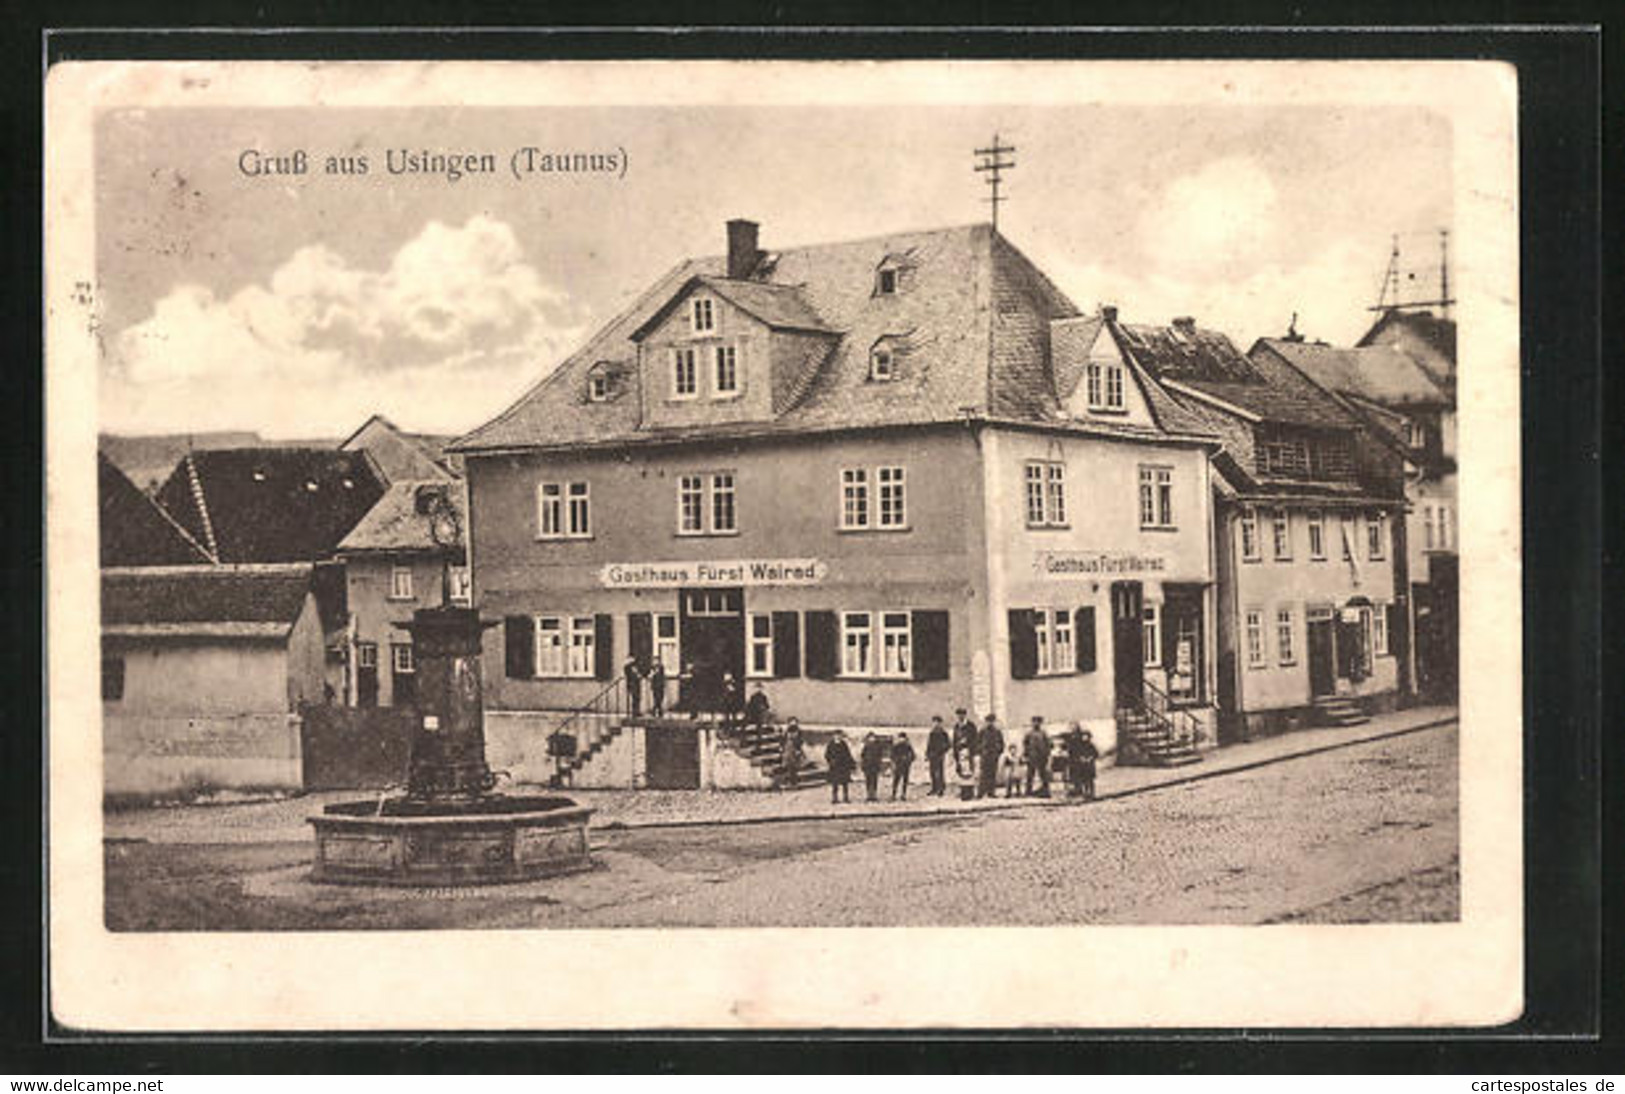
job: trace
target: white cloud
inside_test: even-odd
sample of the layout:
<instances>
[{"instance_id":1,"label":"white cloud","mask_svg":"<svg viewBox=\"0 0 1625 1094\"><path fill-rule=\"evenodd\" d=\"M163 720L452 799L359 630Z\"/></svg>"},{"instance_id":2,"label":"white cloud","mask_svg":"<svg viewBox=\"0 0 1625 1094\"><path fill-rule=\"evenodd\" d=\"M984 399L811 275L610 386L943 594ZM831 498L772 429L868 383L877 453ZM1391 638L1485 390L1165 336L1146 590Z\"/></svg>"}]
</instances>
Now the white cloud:
<instances>
[{"instance_id":1,"label":"white cloud","mask_svg":"<svg viewBox=\"0 0 1625 1094\"><path fill-rule=\"evenodd\" d=\"M1210 276L1256 263L1270 248L1277 201L1277 190L1267 171L1249 157L1233 156L1209 162L1196 172L1174 179L1140 218L1141 239L1156 268L1172 276Z\"/></svg>"},{"instance_id":2,"label":"white cloud","mask_svg":"<svg viewBox=\"0 0 1625 1094\"><path fill-rule=\"evenodd\" d=\"M251 284L223 299L202 285L178 285L156 303L150 316L115 336L101 400L105 427L205 429L248 426L282 434L345 432L374 410L423 429L469 429L572 349L586 333L586 311L529 264L510 226L482 214L457 228L433 221L398 250L383 270L356 269L327 246L296 249L262 284Z\"/></svg>"}]
</instances>

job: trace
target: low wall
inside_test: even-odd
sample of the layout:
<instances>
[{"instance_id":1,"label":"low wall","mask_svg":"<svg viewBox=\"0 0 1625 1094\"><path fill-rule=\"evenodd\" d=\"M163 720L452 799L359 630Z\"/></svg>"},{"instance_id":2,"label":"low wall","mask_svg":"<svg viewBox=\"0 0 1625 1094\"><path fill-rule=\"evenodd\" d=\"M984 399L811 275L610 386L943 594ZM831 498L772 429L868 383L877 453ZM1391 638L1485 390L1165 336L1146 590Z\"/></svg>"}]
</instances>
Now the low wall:
<instances>
[{"instance_id":1,"label":"low wall","mask_svg":"<svg viewBox=\"0 0 1625 1094\"><path fill-rule=\"evenodd\" d=\"M301 722L299 715L279 713L226 714L190 717L181 715L139 715L103 708L103 795L111 796L159 797L223 790L252 791L297 791L302 789Z\"/></svg>"}]
</instances>

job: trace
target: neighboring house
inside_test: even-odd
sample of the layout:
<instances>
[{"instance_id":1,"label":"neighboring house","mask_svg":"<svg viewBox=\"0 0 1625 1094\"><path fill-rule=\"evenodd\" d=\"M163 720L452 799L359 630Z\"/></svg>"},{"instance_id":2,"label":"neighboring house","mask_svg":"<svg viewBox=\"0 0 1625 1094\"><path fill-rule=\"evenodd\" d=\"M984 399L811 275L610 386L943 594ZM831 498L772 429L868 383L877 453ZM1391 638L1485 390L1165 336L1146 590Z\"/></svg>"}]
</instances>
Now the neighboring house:
<instances>
[{"instance_id":1,"label":"neighboring house","mask_svg":"<svg viewBox=\"0 0 1625 1094\"><path fill-rule=\"evenodd\" d=\"M101 567L203 564L213 563L214 559L187 531L137 487L105 454L98 452L99 551Z\"/></svg>"},{"instance_id":2,"label":"neighboring house","mask_svg":"<svg viewBox=\"0 0 1625 1094\"><path fill-rule=\"evenodd\" d=\"M1388 311L1353 349L1294 339L1261 339L1250 352L1253 358L1265 353L1289 364L1344 402L1374 436L1382 438L1404 461L1407 505L1405 575L1408 582L1416 687L1421 694L1440 701L1454 700L1457 675L1457 517L1454 322L1423 313Z\"/></svg>"},{"instance_id":3,"label":"neighboring house","mask_svg":"<svg viewBox=\"0 0 1625 1094\"><path fill-rule=\"evenodd\" d=\"M429 482L396 482L340 543L337 553L345 568L350 623L346 643L348 669L342 691L347 706L410 706L415 696L416 667L410 634L394 624L409 622L417 609L441 604L443 575L448 578L451 602L467 606L470 602L470 584L461 538L449 554L433 541L428 527L429 514L440 499L453 508L459 530L466 525L460 485L440 478Z\"/></svg>"},{"instance_id":4,"label":"neighboring house","mask_svg":"<svg viewBox=\"0 0 1625 1094\"><path fill-rule=\"evenodd\" d=\"M1119 325L1114 316L1108 326L1126 354L1159 379L1189 410L1202 416L1222 437L1223 451L1215 461L1216 522L1214 527L1220 640L1218 702L1225 739L1241 739L1300 721L1317 704L1343 718L1349 697L1368 707L1392 702L1402 687L1404 627L1394 569L1402 550L1400 462L1388 448L1366 436L1353 413L1290 366L1266 354L1252 361L1219 332L1199 328L1187 317L1166 326Z\"/></svg>"},{"instance_id":5,"label":"neighboring house","mask_svg":"<svg viewBox=\"0 0 1625 1094\"><path fill-rule=\"evenodd\" d=\"M1161 604L1184 645L1177 662L1182 701L1211 727L1213 624L1209 464L1213 434L1129 359L1015 247L985 224L766 252L752 222L729 222L727 256L683 261L502 415L454 444L465 461L475 603L504 622L503 640L487 645L486 698L494 710L543 728L609 686L627 656L693 668L684 699L705 706L724 672L765 685L777 712L822 725L919 727L959 706L998 714L1011 729L1038 715L1053 725L1079 719L1110 749L1120 710L1145 700L1148 635L1142 605ZM658 757L650 745L649 785L688 760Z\"/></svg>"},{"instance_id":6,"label":"neighboring house","mask_svg":"<svg viewBox=\"0 0 1625 1094\"><path fill-rule=\"evenodd\" d=\"M102 690L106 793L152 793L188 787L300 787L298 708L324 700L324 634L312 586L313 566L299 564L260 566L176 566L103 569L101 577Z\"/></svg>"},{"instance_id":7,"label":"neighboring house","mask_svg":"<svg viewBox=\"0 0 1625 1094\"><path fill-rule=\"evenodd\" d=\"M445 456L441 450L449 439L420 434L407 434L382 415L375 414L347 439L338 445L339 450L349 452L368 452L385 481L392 483L451 480L460 474L455 461Z\"/></svg>"},{"instance_id":8,"label":"neighboring house","mask_svg":"<svg viewBox=\"0 0 1625 1094\"><path fill-rule=\"evenodd\" d=\"M339 543L384 494L386 483L369 453L309 448L256 448L190 452L182 458L158 494L157 501L220 562L232 564L315 563L313 585L328 644L328 681L337 693L344 683L347 613L343 567L333 559Z\"/></svg>"}]
</instances>

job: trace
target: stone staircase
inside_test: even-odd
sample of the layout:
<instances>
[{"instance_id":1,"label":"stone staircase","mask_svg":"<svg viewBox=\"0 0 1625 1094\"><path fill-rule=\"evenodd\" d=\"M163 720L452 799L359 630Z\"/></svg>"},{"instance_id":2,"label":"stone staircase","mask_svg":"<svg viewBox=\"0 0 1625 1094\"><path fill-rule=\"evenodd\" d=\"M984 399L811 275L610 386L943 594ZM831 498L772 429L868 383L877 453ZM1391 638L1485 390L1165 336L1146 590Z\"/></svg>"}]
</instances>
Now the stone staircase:
<instances>
[{"instance_id":1,"label":"stone staircase","mask_svg":"<svg viewBox=\"0 0 1625 1094\"><path fill-rule=\"evenodd\" d=\"M1142 707L1118 709L1116 716L1118 731L1118 764L1122 766L1138 766L1166 768L1199 763L1201 758L1191 739L1177 736L1171 722Z\"/></svg>"},{"instance_id":2,"label":"stone staircase","mask_svg":"<svg viewBox=\"0 0 1625 1094\"><path fill-rule=\"evenodd\" d=\"M1365 724L1369 721L1369 716L1359 702L1352 698L1333 696L1323 696L1313 701L1315 724L1325 727L1341 728Z\"/></svg>"},{"instance_id":3,"label":"stone staircase","mask_svg":"<svg viewBox=\"0 0 1625 1094\"><path fill-rule=\"evenodd\" d=\"M779 731L773 727L760 727L741 726L722 734L722 743L745 759L762 774L765 782L770 785L783 784L785 774L782 741ZM827 784L827 770L808 756L804 743L802 760L797 773L797 786L803 786Z\"/></svg>"}]
</instances>

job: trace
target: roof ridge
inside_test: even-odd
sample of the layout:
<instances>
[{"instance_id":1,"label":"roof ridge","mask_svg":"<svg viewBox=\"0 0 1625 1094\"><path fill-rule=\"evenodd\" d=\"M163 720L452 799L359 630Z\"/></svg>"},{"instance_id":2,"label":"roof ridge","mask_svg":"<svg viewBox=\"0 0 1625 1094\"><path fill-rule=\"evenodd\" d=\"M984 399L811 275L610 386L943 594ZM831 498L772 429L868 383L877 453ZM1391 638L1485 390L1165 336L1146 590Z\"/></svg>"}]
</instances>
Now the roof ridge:
<instances>
[{"instance_id":1,"label":"roof ridge","mask_svg":"<svg viewBox=\"0 0 1625 1094\"><path fill-rule=\"evenodd\" d=\"M197 469L193 450L189 449L184 458L189 480L191 496L198 511L209 554L218 560L219 549L208 508L205 491Z\"/></svg>"}]
</instances>

